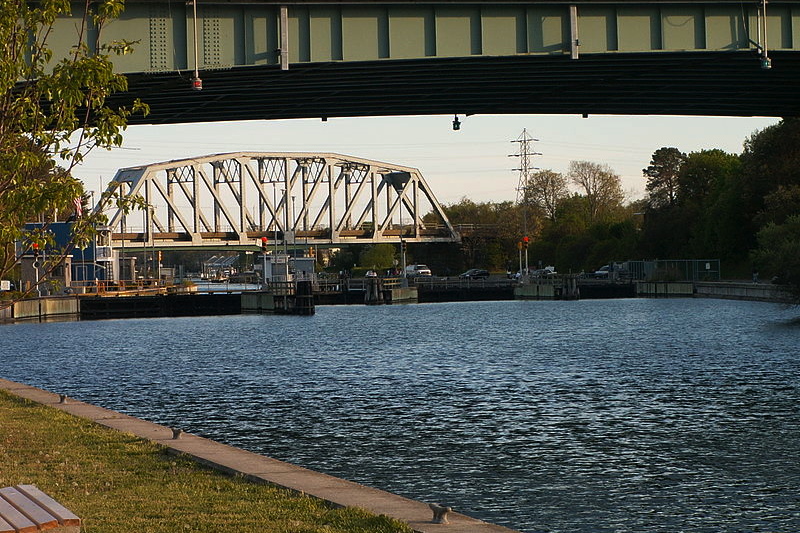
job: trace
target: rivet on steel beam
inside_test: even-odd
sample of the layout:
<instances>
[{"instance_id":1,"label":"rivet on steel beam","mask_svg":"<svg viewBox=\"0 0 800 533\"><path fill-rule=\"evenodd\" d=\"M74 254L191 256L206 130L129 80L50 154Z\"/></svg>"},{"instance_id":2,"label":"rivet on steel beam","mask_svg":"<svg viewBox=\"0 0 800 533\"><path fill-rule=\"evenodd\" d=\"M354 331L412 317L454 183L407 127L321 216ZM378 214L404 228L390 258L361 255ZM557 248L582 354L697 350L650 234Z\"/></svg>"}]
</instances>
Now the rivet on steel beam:
<instances>
[{"instance_id":1,"label":"rivet on steel beam","mask_svg":"<svg viewBox=\"0 0 800 533\"><path fill-rule=\"evenodd\" d=\"M179 439L182 433L182 429L172 428L172 436L173 440L178 439Z\"/></svg>"},{"instance_id":2,"label":"rivet on steel beam","mask_svg":"<svg viewBox=\"0 0 800 533\"><path fill-rule=\"evenodd\" d=\"M438 524L448 524L447 513L452 511L452 508L435 503L430 503L429 506L433 513L433 518L432 522Z\"/></svg>"}]
</instances>

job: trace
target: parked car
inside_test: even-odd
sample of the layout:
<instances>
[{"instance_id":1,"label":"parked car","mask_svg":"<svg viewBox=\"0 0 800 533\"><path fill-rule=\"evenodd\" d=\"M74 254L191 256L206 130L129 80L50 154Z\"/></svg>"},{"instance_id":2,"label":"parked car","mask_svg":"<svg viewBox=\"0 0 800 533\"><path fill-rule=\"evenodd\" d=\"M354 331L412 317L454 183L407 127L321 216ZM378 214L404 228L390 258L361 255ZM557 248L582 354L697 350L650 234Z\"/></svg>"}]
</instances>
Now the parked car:
<instances>
[{"instance_id":1,"label":"parked car","mask_svg":"<svg viewBox=\"0 0 800 533\"><path fill-rule=\"evenodd\" d=\"M473 268L468 270L465 272L459 275L459 279L487 279L490 275L489 270Z\"/></svg>"},{"instance_id":2,"label":"parked car","mask_svg":"<svg viewBox=\"0 0 800 533\"><path fill-rule=\"evenodd\" d=\"M428 266L423 264L415 264L406 266L405 273L406 277L413 277L432 276L432 272Z\"/></svg>"},{"instance_id":3,"label":"parked car","mask_svg":"<svg viewBox=\"0 0 800 533\"><path fill-rule=\"evenodd\" d=\"M547 266L547 267L533 271L532 274L533 277L540 278L552 277L557 276L557 273L554 266Z\"/></svg>"},{"instance_id":4,"label":"parked car","mask_svg":"<svg viewBox=\"0 0 800 533\"><path fill-rule=\"evenodd\" d=\"M609 277L610 267L609 265L603 265L594 272L594 277L600 279L606 279Z\"/></svg>"}]
</instances>

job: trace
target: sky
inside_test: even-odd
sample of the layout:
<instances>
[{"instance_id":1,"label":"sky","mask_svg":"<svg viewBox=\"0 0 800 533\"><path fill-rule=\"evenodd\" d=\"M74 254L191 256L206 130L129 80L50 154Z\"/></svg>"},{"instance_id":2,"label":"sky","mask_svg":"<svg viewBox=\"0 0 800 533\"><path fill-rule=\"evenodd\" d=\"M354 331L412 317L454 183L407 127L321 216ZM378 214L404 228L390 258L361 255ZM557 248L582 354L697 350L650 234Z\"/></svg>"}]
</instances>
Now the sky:
<instances>
[{"instance_id":1,"label":"sky","mask_svg":"<svg viewBox=\"0 0 800 533\"><path fill-rule=\"evenodd\" d=\"M73 174L84 180L87 190L102 191L119 168L210 154L243 151L280 152L330 152L418 168L441 204L453 204L465 197L475 202L515 201L519 178L519 157L508 157L518 153L519 143L514 142L525 129L534 139L533 150L541 154L532 159L533 167L565 173L571 160L584 160L607 165L619 175L629 200L643 198L646 180L641 171L648 166L653 152L662 147L676 147L684 152L718 148L730 153L741 153L744 141L755 132L778 122L775 118L641 116L504 115L500 116L458 116L462 126L458 132L452 129L453 116L380 117L283 120L269 120L129 127L124 134L125 143L119 149L93 151Z\"/></svg>"}]
</instances>

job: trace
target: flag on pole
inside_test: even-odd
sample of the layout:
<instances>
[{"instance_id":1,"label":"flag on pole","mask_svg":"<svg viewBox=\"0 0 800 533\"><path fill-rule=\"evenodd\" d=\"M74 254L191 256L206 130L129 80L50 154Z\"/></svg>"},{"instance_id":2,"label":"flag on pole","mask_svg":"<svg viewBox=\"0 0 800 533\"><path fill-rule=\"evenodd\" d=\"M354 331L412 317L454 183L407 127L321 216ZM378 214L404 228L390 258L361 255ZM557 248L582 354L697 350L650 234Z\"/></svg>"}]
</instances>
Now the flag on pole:
<instances>
[{"instance_id":1,"label":"flag on pole","mask_svg":"<svg viewBox=\"0 0 800 533\"><path fill-rule=\"evenodd\" d=\"M81 217L82 215L82 197L77 197L73 199L73 203L75 207L75 212L77 217Z\"/></svg>"}]
</instances>

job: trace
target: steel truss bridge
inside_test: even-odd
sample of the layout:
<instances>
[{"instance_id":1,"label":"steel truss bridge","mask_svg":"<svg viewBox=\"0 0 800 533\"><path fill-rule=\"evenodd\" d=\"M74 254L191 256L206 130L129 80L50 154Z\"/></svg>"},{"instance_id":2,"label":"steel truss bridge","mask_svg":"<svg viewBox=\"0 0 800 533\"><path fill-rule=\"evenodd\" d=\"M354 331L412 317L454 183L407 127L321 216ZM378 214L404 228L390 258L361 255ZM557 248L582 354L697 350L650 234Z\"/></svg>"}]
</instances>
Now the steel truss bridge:
<instances>
[{"instance_id":1,"label":"steel truss bridge","mask_svg":"<svg viewBox=\"0 0 800 533\"><path fill-rule=\"evenodd\" d=\"M244 247L251 250L266 238L270 246L326 246L358 243L413 242L457 242L459 237L418 169L331 153L282 153L236 152L191 158L120 169L106 191L122 199L136 195L143 197L149 205L147 209L125 212L120 202L112 200L100 206L109 216L110 245L115 248L150 249Z\"/></svg>"}]
</instances>

